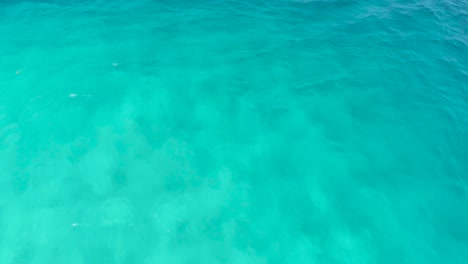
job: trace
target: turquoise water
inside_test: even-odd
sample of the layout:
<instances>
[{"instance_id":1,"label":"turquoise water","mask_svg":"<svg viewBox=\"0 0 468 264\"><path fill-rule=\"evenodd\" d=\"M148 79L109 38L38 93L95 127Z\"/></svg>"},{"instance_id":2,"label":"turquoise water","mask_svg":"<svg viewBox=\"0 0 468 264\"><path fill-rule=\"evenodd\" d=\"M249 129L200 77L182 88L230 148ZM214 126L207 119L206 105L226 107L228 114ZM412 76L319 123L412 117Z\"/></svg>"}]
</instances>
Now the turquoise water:
<instances>
[{"instance_id":1,"label":"turquoise water","mask_svg":"<svg viewBox=\"0 0 468 264\"><path fill-rule=\"evenodd\" d=\"M382 1L348 0L280 0L110 1L0 1L0 263L327 263L468 263L468 2L452 0Z\"/></svg>"}]
</instances>

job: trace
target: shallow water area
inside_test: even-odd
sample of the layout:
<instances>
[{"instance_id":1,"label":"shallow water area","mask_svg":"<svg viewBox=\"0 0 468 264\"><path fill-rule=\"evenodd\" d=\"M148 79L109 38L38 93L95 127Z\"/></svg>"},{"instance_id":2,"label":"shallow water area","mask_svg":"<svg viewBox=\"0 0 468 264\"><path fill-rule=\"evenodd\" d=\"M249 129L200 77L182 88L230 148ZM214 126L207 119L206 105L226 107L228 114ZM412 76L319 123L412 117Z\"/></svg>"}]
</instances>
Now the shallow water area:
<instances>
[{"instance_id":1,"label":"shallow water area","mask_svg":"<svg viewBox=\"0 0 468 264\"><path fill-rule=\"evenodd\" d=\"M468 34L468 4L462 1L359 1L283 0L109 1L18 0L0 2L0 227L0 263L409 263L465 263L468 258Z\"/></svg>"}]
</instances>

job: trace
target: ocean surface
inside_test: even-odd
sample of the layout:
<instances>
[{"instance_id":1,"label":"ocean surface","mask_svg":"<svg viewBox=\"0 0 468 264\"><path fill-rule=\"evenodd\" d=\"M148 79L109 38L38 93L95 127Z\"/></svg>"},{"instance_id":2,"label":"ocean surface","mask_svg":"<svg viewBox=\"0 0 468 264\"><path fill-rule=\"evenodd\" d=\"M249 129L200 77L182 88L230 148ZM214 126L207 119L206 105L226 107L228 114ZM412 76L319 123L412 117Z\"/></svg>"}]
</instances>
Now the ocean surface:
<instances>
[{"instance_id":1,"label":"ocean surface","mask_svg":"<svg viewBox=\"0 0 468 264\"><path fill-rule=\"evenodd\" d=\"M464 0L161 0L28 1L1 0L0 5L0 264L58 263L75 264L178 263L321 263L381 264L414 263L468 264L468 2Z\"/></svg>"}]
</instances>

